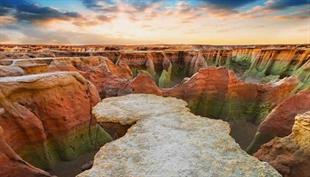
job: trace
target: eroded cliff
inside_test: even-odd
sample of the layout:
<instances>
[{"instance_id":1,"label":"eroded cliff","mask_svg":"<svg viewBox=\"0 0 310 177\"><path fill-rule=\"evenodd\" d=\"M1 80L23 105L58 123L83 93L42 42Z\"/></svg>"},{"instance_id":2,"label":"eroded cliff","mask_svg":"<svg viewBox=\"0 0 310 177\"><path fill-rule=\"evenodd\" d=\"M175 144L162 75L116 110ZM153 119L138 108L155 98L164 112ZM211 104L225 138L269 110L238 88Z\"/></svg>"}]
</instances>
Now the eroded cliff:
<instances>
[{"instance_id":1,"label":"eroded cliff","mask_svg":"<svg viewBox=\"0 0 310 177\"><path fill-rule=\"evenodd\" d=\"M285 177L305 177L309 176L310 172L310 126L310 112L305 112L307 113L296 115L295 122L291 134L283 138L276 138L261 147L254 155L260 159L269 163L276 169Z\"/></svg>"},{"instance_id":2,"label":"eroded cliff","mask_svg":"<svg viewBox=\"0 0 310 177\"><path fill-rule=\"evenodd\" d=\"M0 124L5 130L3 136L7 145L24 160L44 169L51 168L64 160L74 163L73 159L84 159L83 154L91 153L109 140L122 137L130 126L139 120L135 120L130 124L115 122L100 122L100 127L90 115L91 107L99 101L99 97L104 98L136 93L145 93L168 97L175 97L185 100L193 113L215 119L220 119L229 122L231 129L230 133L244 150L252 142L247 151L253 153L263 144L278 136L282 137L291 134L296 115L310 110L309 96L310 80L309 64L310 60L309 45L214 46L194 45L180 45L118 46L114 45L104 46L66 46L24 45L0 45L0 89L1 93L0 108ZM89 161L83 169L89 168L91 163ZM23 171L24 166L17 166ZM80 171L81 163L76 170ZM281 174L289 174L280 170ZM103 129L110 134L106 134Z\"/></svg>"},{"instance_id":3,"label":"eroded cliff","mask_svg":"<svg viewBox=\"0 0 310 177\"><path fill-rule=\"evenodd\" d=\"M4 129L3 138L14 151L25 160L37 167L44 169L51 169L60 161L65 161L72 160L83 154L96 149L111 140L110 136L98 125L91 115L91 108L100 100L95 86L76 72L57 72L55 73L50 73L22 76L0 78L0 103L1 109L0 122L0 126Z\"/></svg>"}]
</instances>

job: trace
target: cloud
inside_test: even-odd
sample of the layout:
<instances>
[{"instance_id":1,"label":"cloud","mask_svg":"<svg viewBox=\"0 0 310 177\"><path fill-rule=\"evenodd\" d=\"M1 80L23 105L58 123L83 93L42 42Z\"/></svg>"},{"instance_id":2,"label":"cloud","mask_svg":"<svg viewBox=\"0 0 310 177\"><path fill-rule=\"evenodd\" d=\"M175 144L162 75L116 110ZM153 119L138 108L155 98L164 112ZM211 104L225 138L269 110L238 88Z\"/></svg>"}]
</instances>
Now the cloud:
<instances>
[{"instance_id":1,"label":"cloud","mask_svg":"<svg viewBox=\"0 0 310 177\"><path fill-rule=\"evenodd\" d=\"M116 11L117 9L116 4L117 3L112 0L82 0L82 2L85 6L86 7L93 10L97 11L112 12Z\"/></svg>"},{"instance_id":2,"label":"cloud","mask_svg":"<svg viewBox=\"0 0 310 177\"><path fill-rule=\"evenodd\" d=\"M295 11L292 13L284 15L279 15L275 16L276 19L285 20L302 20L309 19L310 17L310 9L302 9L298 11Z\"/></svg>"},{"instance_id":3,"label":"cloud","mask_svg":"<svg viewBox=\"0 0 310 177\"><path fill-rule=\"evenodd\" d=\"M275 19L288 20L293 19L297 20L301 20L308 19L310 16L309 3L305 2L308 0L295 0L297 1L289 0L268 0L262 5L255 6L248 10L244 12L239 13L240 18L257 18L266 17ZM291 7L296 7L293 12L287 11L286 10L286 9Z\"/></svg>"},{"instance_id":4,"label":"cloud","mask_svg":"<svg viewBox=\"0 0 310 177\"><path fill-rule=\"evenodd\" d=\"M7 35L3 34L0 33L0 42L5 42L9 40L9 37Z\"/></svg>"},{"instance_id":5,"label":"cloud","mask_svg":"<svg viewBox=\"0 0 310 177\"><path fill-rule=\"evenodd\" d=\"M299 6L308 5L310 4L310 1L308 0L268 0L266 4L266 7L270 9L281 10L291 7Z\"/></svg>"},{"instance_id":6,"label":"cloud","mask_svg":"<svg viewBox=\"0 0 310 177\"><path fill-rule=\"evenodd\" d=\"M136 0L127 0L127 4L128 3L135 7L137 10L142 11L156 3L162 2L162 0L150 0L146 1Z\"/></svg>"},{"instance_id":7,"label":"cloud","mask_svg":"<svg viewBox=\"0 0 310 177\"><path fill-rule=\"evenodd\" d=\"M0 16L0 24L3 25L11 24L16 22L16 19L14 17L10 16Z\"/></svg>"},{"instance_id":8,"label":"cloud","mask_svg":"<svg viewBox=\"0 0 310 177\"><path fill-rule=\"evenodd\" d=\"M114 16L102 15L98 15L96 16L91 16L93 17L88 16L87 18L85 17L83 17L73 20L72 23L77 26L82 27L86 27L99 25L105 23L109 23L113 21L116 17Z\"/></svg>"},{"instance_id":9,"label":"cloud","mask_svg":"<svg viewBox=\"0 0 310 177\"><path fill-rule=\"evenodd\" d=\"M117 4L118 3L124 3L132 5L137 10L142 11L144 10L153 4L156 3L163 1L164 0L149 0L145 1L141 0L122 0L118 1L110 0L82 0L83 3L86 7L94 10L109 11L112 9L115 9L115 7Z\"/></svg>"},{"instance_id":10,"label":"cloud","mask_svg":"<svg viewBox=\"0 0 310 177\"><path fill-rule=\"evenodd\" d=\"M18 38L19 43L30 44L28 43L37 44L114 44L137 43L137 41L135 41L128 39L124 40L123 38L118 38L114 36L109 36L101 34L94 34L79 32L64 31L54 30L47 30L36 27L33 27L29 25L25 26L16 32L21 33L22 37ZM11 40L9 36L6 40L7 41Z\"/></svg>"},{"instance_id":11,"label":"cloud","mask_svg":"<svg viewBox=\"0 0 310 177\"><path fill-rule=\"evenodd\" d=\"M222 8L234 9L235 8L240 7L247 4L257 1L258 0L200 0L203 2L207 3L207 4Z\"/></svg>"},{"instance_id":12,"label":"cloud","mask_svg":"<svg viewBox=\"0 0 310 177\"><path fill-rule=\"evenodd\" d=\"M10 9L1 5L1 2L0 3L1 7L0 5L0 16L2 16L7 15L10 11Z\"/></svg>"},{"instance_id":13,"label":"cloud","mask_svg":"<svg viewBox=\"0 0 310 177\"><path fill-rule=\"evenodd\" d=\"M22 22L36 22L40 21L57 19L61 20L65 20L73 18L78 18L82 16L79 13L75 12L63 12L53 8L49 7L42 7L38 5L27 2L29 1L21 0L1 0L0 3L0 15L10 15L14 16L17 21Z\"/></svg>"},{"instance_id":14,"label":"cloud","mask_svg":"<svg viewBox=\"0 0 310 177\"><path fill-rule=\"evenodd\" d=\"M98 15L97 18L100 22L111 22L114 18L115 20L115 16L110 16L102 15Z\"/></svg>"}]
</instances>

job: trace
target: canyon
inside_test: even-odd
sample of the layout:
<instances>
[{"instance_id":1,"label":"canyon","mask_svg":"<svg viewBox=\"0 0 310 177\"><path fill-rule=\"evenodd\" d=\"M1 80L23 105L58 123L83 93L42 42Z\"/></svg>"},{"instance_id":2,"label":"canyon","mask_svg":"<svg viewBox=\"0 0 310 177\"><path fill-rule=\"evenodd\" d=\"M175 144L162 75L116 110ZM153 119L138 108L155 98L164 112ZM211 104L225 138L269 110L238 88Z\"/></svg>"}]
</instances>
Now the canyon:
<instances>
[{"instance_id":1,"label":"canyon","mask_svg":"<svg viewBox=\"0 0 310 177\"><path fill-rule=\"evenodd\" d=\"M143 176L164 174L168 176L248 176L271 176L306 177L310 168L309 134L310 88L310 45L268 45L226 46L196 45L78 45L13 45L0 45L0 176L81 176Z\"/></svg>"}]
</instances>

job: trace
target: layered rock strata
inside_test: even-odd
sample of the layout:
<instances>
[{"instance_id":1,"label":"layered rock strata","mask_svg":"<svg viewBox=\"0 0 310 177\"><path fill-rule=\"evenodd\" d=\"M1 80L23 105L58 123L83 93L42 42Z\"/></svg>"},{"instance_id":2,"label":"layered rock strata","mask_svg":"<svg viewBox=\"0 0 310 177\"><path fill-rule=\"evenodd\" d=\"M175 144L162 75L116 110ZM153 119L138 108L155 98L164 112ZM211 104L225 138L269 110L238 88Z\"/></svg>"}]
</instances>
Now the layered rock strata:
<instances>
[{"instance_id":1,"label":"layered rock strata","mask_svg":"<svg viewBox=\"0 0 310 177\"><path fill-rule=\"evenodd\" d=\"M5 65L2 70L3 76L56 71L77 71L94 84L99 92L102 98L132 93L150 93L165 96L172 96L186 100L194 113L215 118L220 118L234 123L238 121L246 121L257 125L277 106L284 100L302 90L306 90L310 88L309 56L309 45L277 45L245 46L214 46L192 45L161 45L139 46L51 46L22 45L18 46L2 45L0 53L11 53L7 58L13 58L15 52L16 56L30 53L27 59L4 59L0 60L1 65ZM255 148L248 152L253 152L263 143L275 136L262 127L268 127L269 121L262 123L254 140ZM298 106L292 115L287 115L287 119L294 120L295 115L310 109L307 104L299 104L305 107ZM29 58L43 55L42 51L51 56L89 56L83 57ZM210 66L224 66L234 71L236 74L223 68L215 69ZM15 68L15 72L8 72L7 68ZM118 133L113 137L118 137L123 133ZM292 122L284 126L292 126ZM289 76L295 77L285 78ZM27 56L20 57L27 58Z\"/></svg>"},{"instance_id":2,"label":"layered rock strata","mask_svg":"<svg viewBox=\"0 0 310 177\"><path fill-rule=\"evenodd\" d=\"M91 115L91 108L100 100L96 87L83 77L78 72L57 72L53 73L48 73L32 75L0 78L0 126L4 129L3 138L12 149L25 160L34 165L43 169L47 169L52 168L59 161L73 160L82 154L94 150L111 140L110 136L98 125Z\"/></svg>"},{"instance_id":3,"label":"layered rock strata","mask_svg":"<svg viewBox=\"0 0 310 177\"><path fill-rule=\"evenodd\" d=\"M138 94L105 99L93 108L93 112L98 122L105 123L117 123L123 125L133 125L129 129L125 136L102 147L98 153L96 154L93 167L79 175L79 177L102 176L171 176L277 176L281 176L272 167L265 163L261 162L245 153L240 148L229 135L229 128L228 124L220 120L214 120L197 116L189 112L184 101L173 98L166 98L153 95Z\"/></svg>"},{"instance_id":4,"label":"layered rock strata","mask_svg":"<svg viewBox=\"0 0 310 177\"><path fill-rule=\"evenodd\" d=\"M261 160L267 162L275 168L285 177L308 177L310 173L310 127L310 112L305 112L307 113L296 115L295 122L291 134L283 138L276 138L269 142L263 145L254 155Z\"/></svg>"},{"instance_id":5,"label":"layered rock strata","mask_svg":"<svg viewBox=\"0 0 310 177\"><path fill-rule=\"evenodd\" d=\"M128 65L124 64L115 64L110 60L104 57L60 57L58 58L42 58L32 59L2 60L1 63L9 63L9 66L0 67L0 75L5 76L24 75L38 73L42 73L60 71L77 71L87 79L91 81L96 87L102 97L116 96L118 89L123 87L123 86L128 80L132 78L132 73Z\"/></svg>"},{"instance_id":6,"label":"layered rock strata","mask_svg":"<svg viewBox=\"0 0 310 177\"><path fill-rule=\"evenodd\" d=\"M259 84L247 83L239 79L232 71L222 67L210 67L206 68L202 68L190 78L186 79L182 82L174 87L165 89L160 89L148 74L140 74L122 89L118 94L121 95L131 93L144 93L176 97L187 101L191 110L195 113L201 115L216 118L221 118L230 121L248 121L259 124L267 114L273 108L286 98L290 96L298 85L298 81L296 78L292 77L284 79L278 82L266 84Z\"/></svg>"},{"instance_id":7,"label":"layered rock strata","mask_svg":"<svg viewBox=\"0 0 310 177\"><path fill-rule=\"evenodd\" d=\"M235 71L239 76L248 81L253 82L267 82L271 80L276 80L293 75L297 77L302 81L299 87L300 90L310 86L310 73L309 75L310 54L309 45L289 45L285 46L281 45L269 46L206 46L184 45L166 45L158 46L69 46L36 46L45 49L42 51L50 50L56 54L50 56L103 56L107 57L115 63L129 65L134 74L138 70L149 71L159 85L159 79L163 72L167 71L164 66L168 59L172 66L170 74L171 82L167 84L170 86L181 80L185 77L189 77L201 68L208 66L225 66ZM40 50L32 46L21 46L14 48L10 48L10 46L0 46L0 48L9 48L7 52L11 51L14 54L18 54L24 51L31 52L36 52L40 53ZM10 56L5 57L10 59ZM23 49L29 47L29 49Z\"/></svg>"}]
</instances>

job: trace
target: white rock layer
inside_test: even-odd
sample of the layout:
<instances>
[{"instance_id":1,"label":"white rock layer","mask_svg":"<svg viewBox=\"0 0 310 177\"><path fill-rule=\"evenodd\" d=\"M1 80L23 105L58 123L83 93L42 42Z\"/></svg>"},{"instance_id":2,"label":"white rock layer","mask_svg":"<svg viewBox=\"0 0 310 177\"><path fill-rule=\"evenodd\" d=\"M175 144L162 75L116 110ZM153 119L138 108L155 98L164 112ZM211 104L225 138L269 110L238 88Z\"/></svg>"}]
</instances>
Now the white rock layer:
<instances>
[{"instance_id":1,"label":"white rock layer","mask_svg":"<svg viewBox=\"0 0 310 177\"><path fill-rule=\"evenodd\" d=\"M224 177L245 176L252 177L281 176L271 166L266 163L260 161L244 152L229 134L229 125L223 121L209 119L191 114L184 101L174 98L166 98L153 95L141 94L133 94L124 96L104 99L101 103L94 107L93 112L99 122L110 122L133 125L128 131L126 135L119 139L107 144L102 147L95 157L94 164L92 168L78 175L80 177L185 177L189 176L194 177Z\"/></svg>"}]
</instances>

